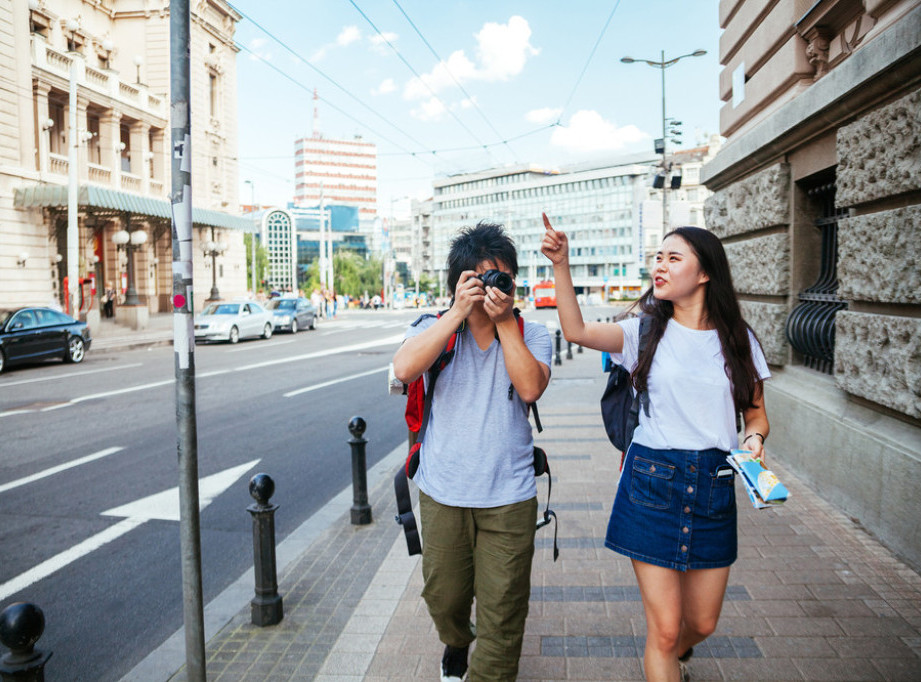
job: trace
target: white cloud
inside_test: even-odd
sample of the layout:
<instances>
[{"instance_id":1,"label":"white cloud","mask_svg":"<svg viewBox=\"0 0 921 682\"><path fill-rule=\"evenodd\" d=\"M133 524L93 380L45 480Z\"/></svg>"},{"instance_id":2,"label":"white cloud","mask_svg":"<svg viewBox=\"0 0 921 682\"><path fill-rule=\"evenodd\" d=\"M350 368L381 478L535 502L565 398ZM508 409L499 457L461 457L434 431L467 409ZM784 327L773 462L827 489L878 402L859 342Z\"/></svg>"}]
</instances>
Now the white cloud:
<instances>
[{"instance_id":1,"label":"white cloud","mask_svg":"<svg viewBox=\"0 0 921 682\"><path fill-rule=\"evenodd\" d=\"M336 39L336 44L342 47L347 46L361 39L361 35L360 30L355 25L344 27Z\"/></svg>"},{"instance_id":2,"label":"white cloud","mask_svg":"<svg viewBox=\"0 0 921 682\"><path fill-rule=\"evenodd\" d=\"M617 151L628 145L649 137L633 125L618 127L614 123L604 120L600 114L593 110L580 110L571 117L568 126L554 128L550 143L576 153Z\"/></svg>"},{"instance_id":3,"label":"white cloud","mask_svg":"<svg viewBox=\"0 0 921 682\"><path fill-rule=\"evenodd\" d=\"M562 108L543 108L530 111L526 114L526 120L532 123L541 125L556 122L562 112Z\"/></svg>"},{"instance_id":4,"label":"white cloud","mask_svg":"<svg viewBox=\"0 0 921 682\"><path fill-rule=\"evenodd\" d=\"M393 79L391 78L387 78L383 80L377 88L372 89L371 93L374 95L381 95L390 93L395 91L397 87Z\"/></svg>"},{"instance_id":5,"label":"white cloud","mask_svg":"<svg viewBox=\"0 0 921 682\"><path fill-rule=\"evenodd\" d=\"M266 49L267 40L263 38L254 38L248 42L247 46L250 51L249 58L254 61L264 60L267 61L271 61L272 57L272 52Z\"/></svg>"},{"instance_id":6,"label":"white cloud","mask_svg":"<svg viewBox=\"0 0 921 682\"><path fill-rule=\"evenodd\" d=\"M506 81L520 73L530 57L540 52L530 44L531 30L527 21L519 16L512 16L506 24L486 23L476 36L477 44L475 48L476 63L466 56L464 50L458 50L452 53L446 61L439 62L430 72L408 82L404 89L404 97L410 100L428 98L434 93L454 86L455 79L458 83L477 80L487 82Z\"/></svg>"},{"instance_id":7,"label":"white cloud","mask_svg":"<svg viewBox=\"0 0 921 682\"><path fill-rule=\"evenodd\" d=\"M438 120L446 110L445 105L438 99L433 97L421 103L417 108L413 109L410 113L413 117L423 121Z\"/></svg>"},{"instance_id":8,"label":"white cloud","mask_svg":"<svg viewBox=\"0 0 921 682\"><path fill-rule=\"evenodd\" d=\"M387 55L391 53L391 50L387 43L394 44L398 39L398 34L391 32L384 32L381 34L376 34L368 39L372 49L379 53Z\"/></svg>"}]
</instances>

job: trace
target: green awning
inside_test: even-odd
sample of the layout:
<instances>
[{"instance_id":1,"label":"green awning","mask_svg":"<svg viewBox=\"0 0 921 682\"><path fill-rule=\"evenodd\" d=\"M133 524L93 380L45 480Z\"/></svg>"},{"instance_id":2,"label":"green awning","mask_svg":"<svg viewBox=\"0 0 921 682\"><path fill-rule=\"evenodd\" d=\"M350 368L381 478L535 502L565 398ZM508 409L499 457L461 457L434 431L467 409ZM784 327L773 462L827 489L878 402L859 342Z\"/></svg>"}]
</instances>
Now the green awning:
<instances>
[{"instance_id":1,"label":"green awning","mask_svg":"<svg viewBox=\"0 0 921 682\"><path fill-rule=\"evenodd\" d=\"M92 209L147 216L164 220L171 220L171 205L168 201L94 185L80 185L77 191L78 207L85 210ZM45 208L66 209L68 204L68 187L64 185L38 183L14 189L14 207L19 208ZM246 231L252 231L252 219L207 209L193 207L193 224Z\"/></svg>"}]
</instances>

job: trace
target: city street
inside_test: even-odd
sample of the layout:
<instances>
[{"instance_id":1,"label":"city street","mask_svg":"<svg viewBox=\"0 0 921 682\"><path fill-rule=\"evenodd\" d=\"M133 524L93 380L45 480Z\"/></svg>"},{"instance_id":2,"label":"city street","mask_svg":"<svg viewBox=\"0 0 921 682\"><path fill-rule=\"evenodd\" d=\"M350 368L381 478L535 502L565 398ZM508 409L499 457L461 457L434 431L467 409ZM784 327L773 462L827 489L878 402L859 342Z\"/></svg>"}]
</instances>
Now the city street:
<instances>
[{"instance_id":1,"label":"city street","mask_svg":"<svg viewBox=\"0 0 921 682\"><path fill-rule=\"evenodd\" d=\"M54 650L54 668L63 679L116 680L182 625L177 494L146 499L178 487L173 349L162 346L121 352L90 352L82 365L47 364L12 370L0 376L0 542L5 552L0 567L0 601L28 600L42 606L47 621L43 643ZM348 420L356 414L366 418L369 467L404 440L403 399L386 395L388 361L417 310L361 314L318 325L318 329L239 343L197 346L195 356L199 470L201 479L204 595L206 603L253 565L248 480L259 471L275 478L276 527L278 543L351 482Z\"/></svg>"}]
</instances>

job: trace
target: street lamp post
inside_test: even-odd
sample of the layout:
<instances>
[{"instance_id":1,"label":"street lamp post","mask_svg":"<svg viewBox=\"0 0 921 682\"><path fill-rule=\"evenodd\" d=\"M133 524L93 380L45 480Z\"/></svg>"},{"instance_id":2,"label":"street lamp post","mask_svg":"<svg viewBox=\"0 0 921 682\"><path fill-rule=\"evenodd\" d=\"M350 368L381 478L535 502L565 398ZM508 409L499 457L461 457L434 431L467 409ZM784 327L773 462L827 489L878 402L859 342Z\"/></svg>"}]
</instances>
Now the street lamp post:
<instances>
[{"instance_id":1,"label":"street lamp post","mask_svg":"<svg viewBox=\"0 0 921 682\"><path fill-rule=\"evenodd\" d=\"M217 276L216 258L226 250L226 243L215 241L215 228L211 225L211 239L202 245L203 256L211 258L212 280L212 286L209 298L206 300L210 302L220 300L220 294L218 289L216 280Z\"/></svg>"},{"instance_id":2,"label":"street lamp post","mask_svg":"<svg viewBox=\"0 0 921 682\"><path fill-rule=\"evenodd\" d=\"M693 52L666 60L664 50L661 51L661 57L660 61L645 59L635 59L628 56L622 57L621 62L628 64L636 62L644 62L652 67L659 68L661 72L662 116L662 172L667 174L667 167L666 158L667 152L666 147L667 133L666 129L667 123L666 110L665 69L676 64L685 57L697 57L705 55L706 51L702 49L698 49ZM667 178L663 178L662 197L662 221L663 237L668 231L667 198Z\"/></svg>"},{"instance_id":3,"label":"street lamp post","mask_svg":"<svg viewBox=\"0 0 921 682\"><path fill-rule=\"evenodd\" d=\"M146 243L148 236L146 232L142 230L136 230L129 232L126 230L120 230L113 234L112 239L118 249L123 248L126 250L127 265L127 288L124 306L140 305L135 282L134 252Z\"/></svg>"}]
</instances>

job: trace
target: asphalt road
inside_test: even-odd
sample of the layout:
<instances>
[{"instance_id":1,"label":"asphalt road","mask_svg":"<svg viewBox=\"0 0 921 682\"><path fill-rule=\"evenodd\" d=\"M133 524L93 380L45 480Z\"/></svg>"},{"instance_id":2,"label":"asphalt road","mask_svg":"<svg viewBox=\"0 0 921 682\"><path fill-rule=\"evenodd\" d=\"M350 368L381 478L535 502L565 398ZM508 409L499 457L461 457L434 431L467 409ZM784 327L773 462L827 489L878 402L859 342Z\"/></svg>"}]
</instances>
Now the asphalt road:
<instances>
[{"instance_id":1,"label":"asphalt road","mask_svg":"<svg viewBox=\"0 0 921 682\"><path fill-rule=\"evenodd\" d=\"M38 646L55 652L48 668L49 679L115 681L182 625L179 526L163 504L137 505L114 516L101 514L178 486L174 360L171 346L122 352L92 353L79 366L50 363L12 370L0 378L0 607L16 601L33 601L45 611L46 631ZM231 345L197 346L195 356L199 478L230 471L232 482L205 507L201 516L202 558L205 604L252 566L252 537L248 480L257 472L266 472L276 480L276 538L279 542L351 482L348 422L356 414L367 420L368 468L406 439L402 399L386 395L386 367L415 311L355 316L305 331Z\"/></svg>"},{"instance_id":2,"label":"asphalt road","mask_svg":"<svg viewBox=\"0 0 921 682\"><path fill-rule=\"evenodd\" d=\"M173 349L169 346L119 352L89 353L81 365L50 363L13 369L0 376L0 608L15 601L31 601L45 610L46 630L38 646L55 652L48 668L49 679L116 681L182 625L182 595L177 497L172 505L160 498L137 502L179 485ZM386 394L386 368L415 310L355 314L294 335L277 333L271 339L195 347L198 462L204 508L201 514L203 586L206 604L252 566L252 532L247 481L257 472L267 472L276 481L276 539L278 543L351 483L348 422L353 415L367 420L368 468L405 440L404 399ZM529 312L527 319L556 322L554 309ZM612 314L609 308L585 311L588 319Z\"/></svg>"}]
</instances>

